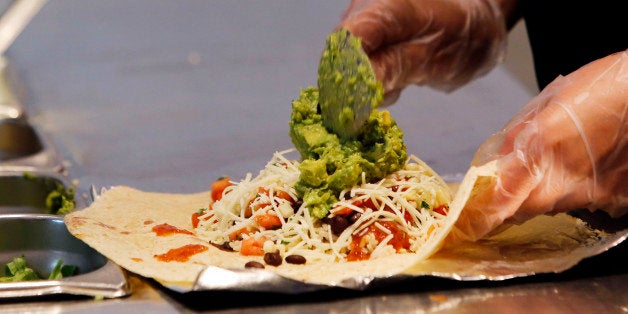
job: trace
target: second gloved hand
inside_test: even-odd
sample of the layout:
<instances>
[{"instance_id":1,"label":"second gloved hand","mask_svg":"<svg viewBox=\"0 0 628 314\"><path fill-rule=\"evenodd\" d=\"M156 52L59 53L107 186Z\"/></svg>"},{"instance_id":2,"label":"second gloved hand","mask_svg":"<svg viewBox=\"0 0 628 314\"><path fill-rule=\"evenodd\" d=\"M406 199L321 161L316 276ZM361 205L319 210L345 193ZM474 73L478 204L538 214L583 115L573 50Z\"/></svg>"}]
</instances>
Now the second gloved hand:
<instances>
[{"instance_id":1,"label":"second gloved hand","mask_svg":"<svg viewBox=\"0 0 628 314\"><path fill-rule=\"evenodd\" d=\"M473 161L473 166L480 166L492 162L496 163L495 177L486 188L471 195L456 224L450 239L477 240L502 224L519 223L541 214L553 214L580 208L601 209L616 217L626 213L628 204L628 49L593 62L564 77L557 78L519 112L502 130L491 137L480 147Z\"/></svg>"}]
</instances>

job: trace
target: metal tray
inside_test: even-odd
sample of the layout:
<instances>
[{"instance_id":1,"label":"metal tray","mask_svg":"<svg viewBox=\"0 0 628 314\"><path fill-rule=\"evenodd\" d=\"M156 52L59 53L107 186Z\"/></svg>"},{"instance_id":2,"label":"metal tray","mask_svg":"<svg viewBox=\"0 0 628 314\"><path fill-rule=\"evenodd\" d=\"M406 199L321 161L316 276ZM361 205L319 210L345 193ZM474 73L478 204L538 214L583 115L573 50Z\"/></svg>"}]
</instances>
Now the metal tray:
<instances>
[{"instance_id":1,"label":"metal tray","mask_svg":"<svg viewBox=\"0 0 628 314\"><path fill-rule=\"evenodd\" d=\"M0 170L9 171L32 170L59 172L63 170L62 162L58 159L55 151L42 134L35 129L24 119L0 119Z\"/></svg>"},{"instance_id":2,"label":"metal tray","mask_svg":"<svg viewBox=\"0 0 628 314\"><path fill-rule=\"evenodd\" d=\"M74 188L67 178L59 174L55 173L25 170L27 171L0 171L0 214L24 214L28 213L35 214L49 214L46 204L46 197L59 186L65 189ZM75 192L74 200L75 208L85 208L87 201L83 195Z\"/></svg>"},{"instance_id":3,"label":"metal tray","mask_svg":"<svg viewBox=\"0 0 628 314\"><path fill-rule=\"evenodd\" d=\"M129 289L125 275L118 266L70 234L67 230L62 217L53 215L17 214L13 215L0 215L0 263L6 263L15 257L23 255L31 267L43 278L48 277L57 260L62 259L65 264L77 266L77 275L57 280L44 280L8 283L0 283L0 298L9 298L46 295L53 294L70 294L109 298L123 296L129 294ZM0 270L0 275L4 275L4 270Z\"/></svg>"},{"instance_id":4,"label":"metal tray","mask_svg":"<svg viewBox=\"0 0 628 314\"><path fill-rule=\"evenodd\" d=\"M0 122L0 160L4 161L23 157L35 154L43 150L43 146L38 136L32 127L20 120L14 119L7 119Z\"/></svg>"},{"instance_id":5,"label":"metal tray","mask_svg":"<svg viewBox=\"0 0 628 314\"><path fill-rule=\"evenodd\" d=\"M67 189L75 187L74 200L75 209L84 208L87 204L87 197L76 188L65 172L64 167L56 152L46 139L22 117L19 118L0 118L0 276L5 276L4 264L19 256L24 256L29 266L36 271L41 278L47 278L59 259L65 264L78 266L76 275L56 280L42 280L0 283L0 299L19 298L63 294L110 298L125 296L131 292L124 270L69 233L61 216L50 214L45 202L49 193L59 188Z\"/></svg>"}]
</instances>

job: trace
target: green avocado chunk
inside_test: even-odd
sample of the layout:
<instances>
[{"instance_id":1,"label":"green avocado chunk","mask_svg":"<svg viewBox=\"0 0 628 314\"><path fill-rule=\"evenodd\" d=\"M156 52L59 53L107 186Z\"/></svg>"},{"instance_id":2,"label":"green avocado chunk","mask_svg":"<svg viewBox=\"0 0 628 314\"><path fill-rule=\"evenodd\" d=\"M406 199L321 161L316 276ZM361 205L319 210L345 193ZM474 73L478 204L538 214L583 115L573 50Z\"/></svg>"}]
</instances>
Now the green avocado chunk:
<instances>
[{"instance_id":1,"label":"green avocado chunk","mask_svg":"<svg viewBox=\"0 0 628 314\"><path fill-rule=\"evenodd\" d=\"M40 177L30 172L23 172L23 178L25 179L35 181L44 186L48 193L45 200L45 204L47 211L51 214L64 215L74 210L75 208L75 193L74 188L70 187L66 188L63 184L53 179L45 177Z\"/></svg>"},{"instance_id":2,"label":"green avocado chunk","mask_svg":"<svg viewBox=\"0 0 628 314\"><path fill-rule=\"evenodd\" d=\"M361 183L363 172L368 183L378 180L403 167L407 158L406 146L402 139L403 133L391 116L388 111L373 110L356 138L342 138L329 130L323 125L319 102L319 90L312 86L301 91L300 96L292 102L292 111L290 123L290 136L296 148L301 154L302 160L299 168L301 173L295 188L299 196L308 207L312 216L319 219L325 217L334 203L338 201L339 194L342 190Z\"/></svg>"}]
</instances>

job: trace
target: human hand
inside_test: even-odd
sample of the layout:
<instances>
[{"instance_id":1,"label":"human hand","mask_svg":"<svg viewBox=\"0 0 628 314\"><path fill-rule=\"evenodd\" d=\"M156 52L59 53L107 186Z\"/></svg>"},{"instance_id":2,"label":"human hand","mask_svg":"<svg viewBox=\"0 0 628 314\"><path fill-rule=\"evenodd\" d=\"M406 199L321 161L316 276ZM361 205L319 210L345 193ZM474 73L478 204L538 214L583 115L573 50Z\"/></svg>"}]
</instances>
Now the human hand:
<instances>
[{"instance_id":1,"label":"human hand","mask_svg":"<svg viewBox=\"0 0 628 314\"><path fill-rule=\"evenodd\" d=\"M353 0L347 10L337 28L343 27L362 39L363 46L370 59L377 78L382 81L387 98L396 97L404 87L412 84L425 85L445 91L450 91L491 70L502 58L505 47L506 30L505 21L500 9L492 0L462 0L450 1L428 0Z\"/></svg>"},{"instance_id":2,"label":"human hand","mask_svg":"<svg viewBox=\"0 0 628 314\"><path fill-rule=\"evenodd\" d=\"M477 240L502 224L519 223L541 214L553 214L580 208L601 209L616 217L626 214L628 206L628 50L595 61L564 77L559 77L533 99L499 132L490 137L480 148L471 165L481 167L490 163L495 165L494 178L484 188L471 194L449 239Z\"/></svg>"}]
</instances>

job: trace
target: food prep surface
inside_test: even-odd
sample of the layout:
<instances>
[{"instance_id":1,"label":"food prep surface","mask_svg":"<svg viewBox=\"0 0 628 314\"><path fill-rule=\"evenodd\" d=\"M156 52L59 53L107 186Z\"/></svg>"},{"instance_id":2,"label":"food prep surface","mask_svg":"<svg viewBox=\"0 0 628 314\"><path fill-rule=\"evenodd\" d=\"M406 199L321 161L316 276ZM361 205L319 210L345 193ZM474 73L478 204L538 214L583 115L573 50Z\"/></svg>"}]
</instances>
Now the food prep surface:
<instances>
[{"instance_id":1,"label":"food prep surface","mask_svg":"<svg viewBox=\"0 0 628 314\"><path fill-rule=\"evenodd\" d=\"M0 234L11 228L13 238L27 225L42 230L56 229L59 220L46 212L46 200L52 186L74 187L78 208L88 205L91 191L122 184L153 192L191 193L209 190L210 183L223 175L238 180L263 168L274 152L293 147L288 132L292 100L299 96L300 89L316 85L317 69L325 38L338 22L349 1L157 1L52 1L46 4L6 53L6 63L12 94L25 109L23 118L0 118L0 218ZM628 304L625 293L628 280L625 267L625 243L562 272L500 281L459 281L432 277L413 278L360 291L339 288L295 295L223 291L179 293L134 274L117 278L119 269L93 251L69 240L43 241L41 234L22 236L24 246L37 251L49 244L58 255L70 259L92 273L105 269L96 282L107 276L112 293L103 300L90 295L54 294L43 297L0 299L0 311L95 311L127 313L150 311L157 313L189 311L260 312L395 312L422 311L483 313L488 307L496 312L544 310L550 312L623 312ZM448 94L421 87L409 87L394 106L388 108L404 132L409 153L417 155L448 180L459 180L482 141L502 126L537 92L518 68L532 65L516 51L510 51L505 63L469 85ZM2 264L14 256L16 242L0 239ZM32 262L46 269L52 261L34 254ZM67 237L64 229L53 231Z\"/></svg>"}]
</instances>

